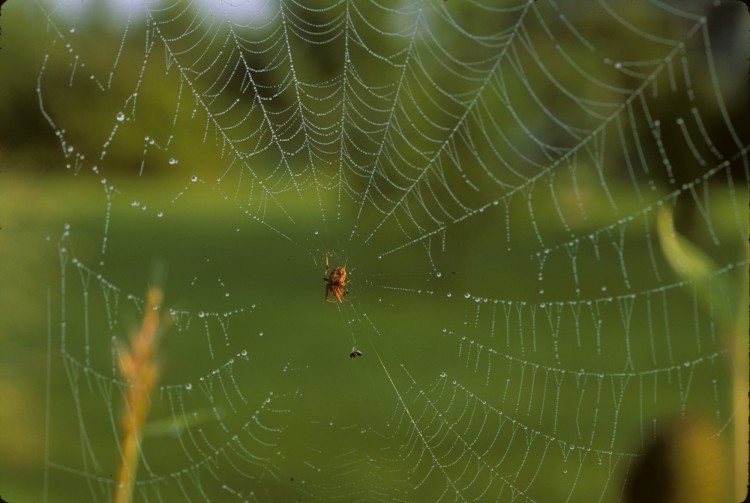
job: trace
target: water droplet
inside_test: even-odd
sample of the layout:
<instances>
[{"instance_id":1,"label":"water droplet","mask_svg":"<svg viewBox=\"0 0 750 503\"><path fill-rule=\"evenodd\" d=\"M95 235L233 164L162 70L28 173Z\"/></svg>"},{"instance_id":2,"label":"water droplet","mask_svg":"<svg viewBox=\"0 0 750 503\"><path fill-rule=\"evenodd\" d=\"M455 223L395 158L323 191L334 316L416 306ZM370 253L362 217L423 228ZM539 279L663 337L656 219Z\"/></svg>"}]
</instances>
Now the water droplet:
<instances>
[{"instance_id":1,"label":"water droplet","mask_svg":"<svg viewBox=\"0 0 750 503\"><path fill-rule=\"evenodd\" d=\"M438 271L437 273L436 271L436 277L440 278L442 275L442 273Z\"/></svg>"},{"instance_id":2,"label":"water droplet","mask_svg":"<svg viewBox=\"0 0 750 503\"><path fill-rule=\"evenodd\" d=\"M162 218L163 216L163 212L161 211L160 210L157 214L158 219L159 218Z\"/></svg>"},{"instance_id":3,"label":"water droplet","mask_svg":"<svg viewBox=\"0 0 750 503\"><path fill-rule=\"evenodd\" d=\"M171 157L168 161L168 162L170 165L174 165L178 164L179 161L173 157Z\"/></svg>"},{"instance_id":4,"label":"water droplet","mask_svg":"<svg viewBox=\"0 0 750 503\"><path fill-rule=\"evenodd\" d=\"M464 297L467 299L469 299L471 296L472 295L468 292L464 294Z\"/></svg>"},{"instance_id":5,"label":"water droplet","mask_svg":"<svg viewBox=\"0 0 750 503\"><path fill-rule=\"evenodd\" d=\"M192 390L192 384L188 382L188 383L185 384L185 389L188 391Z\"/></svg>"},{"instance_id":6,"label":"water droplet","mask_svg":"<svg viewBox=\"0 0 750 503\"><path fill-rule=\"evenodd\" d=\"M191 178L191 182L197 182L198 178L196 175L193 175Z\"/></svg>"},{"instance_id":7,"label":"water droplet","mask_svg":"<svg viewBox=\"0 0 750 503\"><path fill-rule=\"evenodd\" d=\"M116 120L119 122L123 122L125 119L125 115L122 111L118 112L116 116Z\"/></svg>"}]
</instances>

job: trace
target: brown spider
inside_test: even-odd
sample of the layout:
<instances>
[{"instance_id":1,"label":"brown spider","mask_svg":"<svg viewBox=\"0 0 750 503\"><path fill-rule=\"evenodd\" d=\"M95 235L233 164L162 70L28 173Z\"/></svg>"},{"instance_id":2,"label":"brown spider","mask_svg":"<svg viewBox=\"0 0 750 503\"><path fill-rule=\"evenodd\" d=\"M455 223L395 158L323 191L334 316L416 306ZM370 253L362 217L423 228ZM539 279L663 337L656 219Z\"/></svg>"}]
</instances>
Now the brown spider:
<instances>
[{"instance_id":1,"label":"brown spider","mask_svg":"<svg viewBox=\"0 0 750 503\"><path fill-rule=\"evenodd\" d=\"M344 296L349 292L346 288L347 284L346 279L347 273L346 268L348 261L342 266L336 268L328 275L329 267L328 255L326 257L326 270L323 280L326 284L325 293L325 300L329 302L336 302L328 299L328 294L331 293L341 304L345 301Z\"/></svg>"}]
</instances>

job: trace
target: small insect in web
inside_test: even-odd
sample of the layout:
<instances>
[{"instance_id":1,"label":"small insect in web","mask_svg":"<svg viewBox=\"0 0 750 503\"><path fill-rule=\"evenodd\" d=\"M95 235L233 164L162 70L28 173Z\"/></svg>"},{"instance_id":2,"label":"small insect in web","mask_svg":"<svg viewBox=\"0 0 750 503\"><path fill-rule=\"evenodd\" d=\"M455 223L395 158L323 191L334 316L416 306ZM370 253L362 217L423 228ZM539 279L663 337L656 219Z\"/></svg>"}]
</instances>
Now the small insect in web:
<instances>
[{"instance_id":1,"label":"small insect in web","mask_svg":"<svg viewBox=\"0 0 750 503\"><path fill-rule=\"evenodd\" d=\"M362 356L363 354L361 351L355 348L353 348L352 351L349 356L351 357L349 358L356 358Z\"/></svg>"},{"instance_id":2,"label":"small insect in web","mask_svg":"<svg viewBox=\"0 0 750 503\"><path fill-rule=\"evenodd\" d=\"M329 273L329 264L328 257L326 254L326 268L323 280L326 284L325 293L325 300L329 302L336 302L328 299L329 292L341 303L345 301L344 296L349 292L346 288L348 283L346 282L347 273L346 269L348 261L343 266L339 266Z\"/></svg>"}]
</instances>

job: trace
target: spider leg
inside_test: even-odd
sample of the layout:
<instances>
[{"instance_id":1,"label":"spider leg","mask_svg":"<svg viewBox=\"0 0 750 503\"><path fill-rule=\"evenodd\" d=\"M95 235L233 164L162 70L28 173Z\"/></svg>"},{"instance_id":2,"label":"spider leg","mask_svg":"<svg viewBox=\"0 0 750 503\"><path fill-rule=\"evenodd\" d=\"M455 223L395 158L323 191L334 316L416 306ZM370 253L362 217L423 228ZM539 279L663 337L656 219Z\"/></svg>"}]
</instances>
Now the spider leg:
<instances>
[{"instance_id":1,"label":"spider leg","mask_svg":"<svg viewBox=\"0 0 750 503\"><path fill-rule=\"evenodd\" d=\"M329 299L328 297L329 291L332 295L336 295L335 294L332 289L330 284L329 283L326 287L325 292L325 301L335 303L335 301Z\"/></svg>"}]
</instances>

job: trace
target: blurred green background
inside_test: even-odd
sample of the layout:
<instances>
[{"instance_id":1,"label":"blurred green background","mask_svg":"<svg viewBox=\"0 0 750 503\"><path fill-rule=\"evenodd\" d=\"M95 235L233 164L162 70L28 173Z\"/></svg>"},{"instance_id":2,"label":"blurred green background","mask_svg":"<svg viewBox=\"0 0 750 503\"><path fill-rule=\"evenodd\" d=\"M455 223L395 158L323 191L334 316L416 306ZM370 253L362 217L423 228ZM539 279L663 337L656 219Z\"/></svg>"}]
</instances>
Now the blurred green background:
<instances>
[{"instance_id":1,"label":"blurred green background","mask_svg":"<svg viewBox=\"0 0 750 503\"><path fill-rule=\"evenodd\" d=\"M110 501L118 462L120 408L126 387L117 374L117 349L139 325L146 286L160 277L174 324L160 347L162 377L146 430L135 501L428 501L445 500L622 501L645 448L674 422L706 424L717 451L715 466L705 468L722 501L734 499L736 380L745 376L732 355L746 343L747 195L747 13L730 1L710 8L689 1L665 10L609 2L598 7L454 2L399 3L283 3L289 32L282 31L276 2L267 2L257 23L230 25L223 16L239 16L230 4L109 3L100 1L31 3L12 0L2 7L0 47L0 259L3 350L0 354L0 495L8 501ZM325 255L336 265L348 264L351 283L345 305L323 303ZM674 208L676 233L666 247L656 217L662 206ZM354 346L365 355L349 359Z\"/></svg>"}]
</instances>

